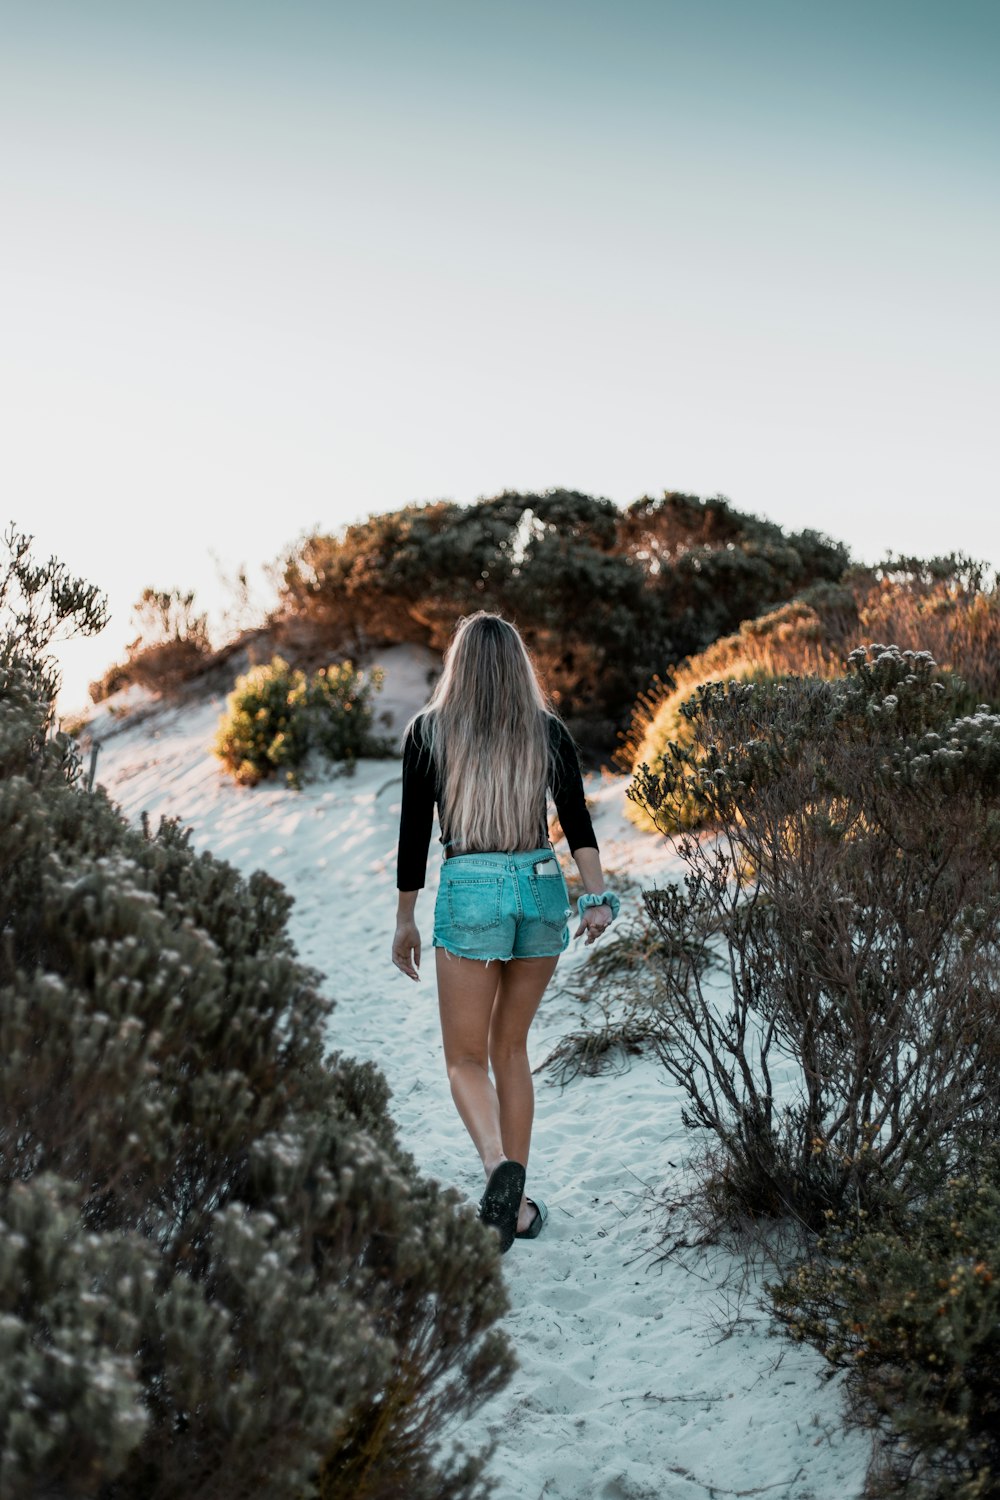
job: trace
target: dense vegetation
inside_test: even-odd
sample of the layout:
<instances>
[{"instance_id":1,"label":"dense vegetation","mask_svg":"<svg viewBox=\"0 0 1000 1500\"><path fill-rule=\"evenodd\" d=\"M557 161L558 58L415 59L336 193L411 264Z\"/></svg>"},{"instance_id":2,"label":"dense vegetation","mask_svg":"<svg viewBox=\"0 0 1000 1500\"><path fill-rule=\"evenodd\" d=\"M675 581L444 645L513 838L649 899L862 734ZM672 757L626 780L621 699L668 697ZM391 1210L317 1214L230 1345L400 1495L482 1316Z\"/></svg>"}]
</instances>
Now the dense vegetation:
<instances>
[{"instance_id":1,"label":"dense vegetation","mask_svg":"<svg viewBox=\"0 0 1000 1500\"><path fill-rule=\"evenodd\" d=\"M1000 1105L1000 715L969 701L969 683L937 667L930 653L869 644L849 652L843 675L701 683L680 708L688 733L666 746L660 770L639 769L630 791L652 823L670 835L687 869L684 883L645 894L646 909L662 941L655 956L663 996L644 1017L646 1040L687 1096L686 1120L707 1138L702 1197L717 1224L778 1219L798 1226L806 1260L774 1293L776 1310L795 1336L813 1339L832 1362L850 1368L859 1418L883 1423L888 1442L872 1475L872 1494L963 1500L1000 1496L1000 1454L995 1439L1000 1386L995 1287ZM991 598L934 611L936 617L993 621ZM703 963L706 942L720 952L728 977L720 988ZM713 826L711 840L674 832L683 819Z\"/></svg>"},{"instance_id":2,"label":"dense vegetation","mask_svg":"<svg viewBox=\"0 0 1000 1500\"><path fill-rule=\"evenodd\" d=\"M701 1206L713 1225L781 1220L796 1227L804 1262L770 1290L779 1319L849 1374L856 1419L876 1423L884 1436L869 1493L927 1500L1000 1500L997 1236L1000 1228L1000 610L994 572L962 555L847 568L844 550L809 531L793 537L725 503L672 494L628 508L561 490L544 496L505 494L472 506L418 505L305 541L283 561L282 602L268 628L322 658L408 640L441 649L460 614L486 605L516 619L577 738L605 748L639 696L621 762L636 773L629 796L638 821L673 838L687 870L683 884L646 894L645 911L587 964L579 990L601 1019L564 1039L546 1061L566 1077L603 1069L651 1047L687 1097L686 1119L706 1139ZM380 1275L387 1286L386 1358L325 1448L318 1479L325 1495L390 1493L404 1462L413 1465L416 1493L473 1494L480 1458L440 1479L426 1453L441 1414L424 1385L403 1378L431 1314L406 1303L397 1265L336 1232L340 1284L364 1315ZM305 1069L306 1110L334 1111L339 1162L375 1150L393 1182L412 1171L387 1125L377 1075L336 1059ZM448 1370L474 1370L482 1393L504 1380L506 1352L491 1325L504 1302L496 1287L448 1321ZM159 1420L169 1338L153 1324L158 1362L125 1371L119 1428L109 1427L104 1459L132 1480L127 1455L148 1452L128 1422ZM17 1279L18 1234L54 1235L101 1223L58 1146L46 1224L15 1183L7 1196ZM232 1191L248 1213L262 1207L294 1241L303 1218L315 1233L298 1178L295 1222L275 1185L234 1173ZM145 873L184 842L167 824L127 847L129 878L149 900ZM282 759L289 729L262 722L252 751L270 766ZM106 1190L112 1205L151 1169L128 1156L124 1179ZM199 1260L165 1272L216 1288L212 1266ZM158 1222L146 1201L116 1255ZM85 1251L78 1272L100 1291L113 1283ZM351 1280L352 1255L376 1266L376 1283ZM0 1037L25 1070L27 1032ZM96 1018L83 1006L90 1033L67 1032L84 1058ZM238 1309L250 1298L236 1273L224 1283ZM107 933L96 924L94 969L103 974ZM275 1365L294 1389L298 1367L281 1351ZM245 705L248 743L266 691ZM129 951L117 982L144 975ZM144 1328L127 1297L114 1315ZM64 1348L92 1335L67 1322ZM252 1461L273 1462L265 1431ZM422 1210L438 1225L446 1199ZM406 1214L389 1189L384 1213ZM42 1286L37 1317L53 1318ZM173 1406L171 1434L189 1432ZM59 1080L76 1076L59 1053ZM281 1129L299 1130L298 1105ZM267 1424L271 1387L258 1398Z\"/></svg>"},{"instance_id":3,"label":"dense vegetation","mask_svg":"<svg viewBox=\"0 0 1000 1500\"><path fill-rule=\"evenodd\" d=\"M1000 1493L1000 1155L994 1149L919 1205L888 1226L853 1216L831 1227L818 1243L814 1256L771 1290L777 1315L793 1338L813 1342L834 1367L847 1371L857 1420L878 1422L884 1435L871 1476L869 1494L888 1500L904 1495L914 1500L995 1500Z\"/></svg>"},{"instance_id":4,"label":"dense vegetation","mask_svg":"<svg viewBox=\"0 0 1000 1500\"><path fill-rule=\"evenodd\" d=\"M577 492L558 490L542 494L506 493L466 506L444 501L378 515L331 535L311 535L284 560L281 612L300 630L309 621L318 639L354 652L372 645L415 641L442 651L459 616L482 607L501 611L521 628L550 690L582 742L611 747L638 694L664 668L817 581L838 579L848 562L846 548L808 530L787 536L778 525L734 510L727 501L668 492L661 500L642 499L625 509Z\"/></svg>"},{"instance_id":5,"label":"dense vegetation","mask_svg":"<svg viewBox=\"0 0 1000 1500\"><path fill-rule=\"evenodd\" d=\"M682 709L700 683L735 681L777 682L790 675L841 676L850 651L867 642L892 643L901 649L929 651L942 668L958 673L964 681L955 708L970 711L980 702L1000 704L1000 593L993 570L960 554L925 561L906 557L889 558L877 568L851 567L837 584L822 583L805 590L799 597L756 618L745 620L738 629L674 668L669 678L639 696L630 731L616 759L630 772L645 763L655 773L663 768L669 743L691 744L692 724ZM696 828L708 809L676 801L671 814L675 828ZM630 803L630 814L640 826L655 827L641 802Z\"/></svg>"},{"instance_id":6,"label":"dense vegetation","mask_svg":"<svg viewBox=\"0 0 1000 1500\"><path fill-rule=\"evenodd\" d=\"M261 1500L484 1496L483 1453L440 1449L454 1414L469 1414L509 1379L514 1354L496 1322L508 1307L495 1240L454 1191L422 1178L395 1135L381 1073L323 1048L333 1004L320 991L322 975L298 961L286 930L291 897L262 870L246 878L227 862L194 851L176 819L132 829L101 787L84 791L74 742L51 729L54 674L42 651L57 622L98 629L102 607L94 592L53 565L36 568L19 540L0 595L0 921L0 1493L8 1500L46 1495L114 1500Z\"/></svg>"}]
</instances>

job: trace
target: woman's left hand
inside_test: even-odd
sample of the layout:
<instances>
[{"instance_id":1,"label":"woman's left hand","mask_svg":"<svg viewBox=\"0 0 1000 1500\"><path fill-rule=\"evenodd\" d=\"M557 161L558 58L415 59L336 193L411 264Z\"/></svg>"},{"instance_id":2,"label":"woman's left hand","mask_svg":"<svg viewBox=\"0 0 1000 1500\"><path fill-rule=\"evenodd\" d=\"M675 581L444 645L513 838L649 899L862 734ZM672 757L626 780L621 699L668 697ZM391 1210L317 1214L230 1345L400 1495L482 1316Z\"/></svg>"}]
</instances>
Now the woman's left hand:
<instances>
[{"instance_id":1,"label":"woman's left hand","mask_svg":"<svg viewBox=\"0 0 1000 1500\"><path fill-rule=\"evenodd\" d=\"M610 924L613 919L611 908L605 902L600 905L586 907L580 921L580 925L573 936L577 938L586 932L585 946L590 946L597 940Z\"/></svg>"}]
</instances>

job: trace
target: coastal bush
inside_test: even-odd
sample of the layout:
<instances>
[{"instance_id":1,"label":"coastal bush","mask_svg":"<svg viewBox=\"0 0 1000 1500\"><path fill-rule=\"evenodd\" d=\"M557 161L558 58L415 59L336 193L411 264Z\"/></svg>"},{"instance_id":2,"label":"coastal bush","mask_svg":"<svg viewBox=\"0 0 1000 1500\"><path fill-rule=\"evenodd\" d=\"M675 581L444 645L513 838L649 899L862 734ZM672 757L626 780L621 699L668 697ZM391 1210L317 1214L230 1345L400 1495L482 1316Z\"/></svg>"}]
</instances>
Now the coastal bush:
<instances>
[{"instance_id":1,"label":"coastal bush","mask_svg":"<svg viewBox=\"0 0 1000 1500\"><path fill-rule=\"evenodd\" d=\"M637 745L630 755L634 765L646 765L652 774L660 775L669 757L669 747L673 745L696 756L694 721L683 712L684 705L690 701L695 687L705 682L735 681L776 682L784 679L745 659L732 662L725 678L700 676L701 668L696 667L678 675L678 685L658 698ZM671 801L669 808L661 808L659 824L655 822L642 804L633 800L627 803L628 817L639 826L654 832L693 830L703 827L708 811L703 801L679 797Z\"/></svg>"},{"instance_id":2,"label":"coastal bush","mask_svg":"<svg viewBox=\"0 0 1000 1500\"><path fill-rule=\"evenodd\" d=\"M459 617L482 608L498 610L517 623L561 712L583 743L610 745L639 693L663 666L704 648L720 633L819 580L839 578L848 560L846 549L810 531L788 536L775 524L738 512L720 497L710 500L669 492L657 501L646 497L624 511L609 501L565 489L539 494L506 492L465 507L444 500L372 517L333 535L311 535L288 554L282 565L282 606L289 631L309 620L329 641L351 651L408 640L443 650Z\"/></svg>"},{"instance_id":3,"label":"coastal bush","mask_svg":"<svg viewBox=\"0 0 1000 1500\"><path fill-rule=\"evenodd\" d=\"M910 1496L912 1500L997 1500L1000 1490L1000 1158L994 1150L902 1218L898 1228L885 1228L859 1217L828 1227L810 1260L769 1289L778 1318L793 1338L813 1343L834 1367L848 1371L854 1421L877 1424L882 1436L867 1491L874 1497Z\"/></svg>"},{"instance_id":4,"label":"coastal bush","mask_svg":"<svg viewBox=\"0 0 1000 1500\"><path fill-rule=\"evenodd\" d=\"M686 866L685 882L644 896L666 946L664 973L670 994L657 1044L662 1063L688 1095L687 1122L706 1129L715 1141L713 1190L722 1211L795 1216L813 1230L850 1203L873 1209L890 1189L906 1199L933 1172L941 1180L996 1139L1000 1122L1000 865L1000 717L985 710L955 715L966 688L956 677L938 672L930 655L871 645L850 653L844 678L703 684L680 710L693 726L690 745L672 745L659 775L642 766L628 792L672 840ZM725 994L715 994L686 955L691 939L716 930L732 981ZM690 805L718 831L712 840L672 834L679 809Z\"/></svg>"},{"instance_id":5,"label":"coastal bush","mask_svg":"<svg viewBox=\"0 0 1000 1500\"><path fill-rule=\"evenodd\" d=\"M98 703L125 686L136 684L165 697L176 695L214 657L205 612L195 613L194 591L160 590L146 587L131 610L139 625L139 634L126 646L126 659L109 667L100 679L90 684L90 698Z\"/></svg>"},{"instance_id":6,"label":"coastal bush","mask_svg":"<svg viewBox=\"0 0 1000 1500\"><path fill-rule=\"evenodd\" d=\"M31 552L32 534L21 532L15 522L9 522L3 536L6 554L0 569L0 668L18 667L18 680L33 684L42 703L46 705L37 730L39 748L54 720L54 704L60 681L57 663L49 647L67 634L95 635L105 628L108 620L107 600L95 586L69 574L67 567L53 555L44 563L35 562Z\"/></svg>"},{"instance_id":7,"label":"coastal bush","mask_svg":"<svg viewBox=\"0 0 1000 1500\"><path fill-rule=\"evenodd\" d=\"M391 743L373 732L374 714L372 696L381 689L384 675L377 666L365 674L348 661L319 670L311 676L291 666L283 657L275 656L270 663L258 664L236 679L212 747L215 753L239 784L250 786L284 768L289 785L300 785L304 763L313 751L328 760L352 765L357 757L390 755Z\"/></svg>"},{"instance_id":8,"label":"coastal bush","mask_svg":"<svg viewBox=\"0 0 1000 1500\"><path fill-rule=\"evenodd\" d=\"M374 1066L324 1052L333 1006L320 990L321 974L298 961L287 930L291 896L262 870L245 877L223 860L190 849L190 831L171 818L132 828L101 788L82 790L78 750L66 734L49 732L51 709L32 650L7 638L0 649L0 1261L0 1495L7 1500L45 1495L120 1500L233 1500L251 1493L265 1500L390 1500L404 1492L421 1500L480 1500L487 1452L444 1448L456 1416L470 1414L510 1378L514 1352L496 1324L508 1307L495 1240L454 1191L422 1177L397 1139L383 1077Z\"/></svg>"},{"instance_id":9,"label":"coastal bush","mask_svg":"<svg viewBox=\"0 0 1000 1500\"><path fill-rule=\"evenodd\" d=\"M620 524L620 548L640 561L662 608L672 621L673 654L664 659L670 664L706 648L711 642L735 629L741 621L760 615L816 583L838 581L849 563L848 548L811 529L787 534L778 524L736 510L721 495L708 500L668 491L659 499L644 497L625 509Z\"/></svg>"},{"instance_id":10,"label":"coastal bush","mask_svg":"<svg viewBox=\"0 0 1000 1500\"><path fill-rule=\"evenodd\" d=\"M836 583L818 582L792 601L740 624L739 629L672 668L667 678L655 677L651 686L638 696L629 728L613 758L629 774L644 763L657 770L670 739L690 740L679 706L704 682L778 679L788 675L842 676L847 655L866 640L892 641L901 649L928 650L942 669L957 673L964 682L955 709L971 713L980 701L1000 705L1000 598L993 570L961 554L927 560L891 556L876 568L852 567ZM630 802L628 814L640 827L653 827L640 803ZM679 816L678 827L694 827L689 817Z\"/></svg>"}]
</instances>

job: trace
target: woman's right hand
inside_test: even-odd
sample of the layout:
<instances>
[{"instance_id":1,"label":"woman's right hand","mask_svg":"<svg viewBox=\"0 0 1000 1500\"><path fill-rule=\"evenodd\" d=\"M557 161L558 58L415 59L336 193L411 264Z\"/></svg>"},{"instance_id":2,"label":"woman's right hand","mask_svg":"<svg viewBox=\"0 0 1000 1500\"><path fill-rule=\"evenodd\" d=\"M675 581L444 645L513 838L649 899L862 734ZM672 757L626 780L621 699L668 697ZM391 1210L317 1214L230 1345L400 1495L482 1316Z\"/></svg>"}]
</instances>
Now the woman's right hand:
<instances>
[{"instance_id":1,"label":"woman's right hand","mask_svg":"<svg viewBox=\"0 0 1000 1500\"><path fill-rule=\"evenodd\" d=\"M421 952L420 936L415 921L402 921L397 924L392 947L392 962L402 972L415 981L419 979L419 967Z\"/></svg>"},{"instance_id":2,"label":"woman's right hand","mask_svg":"<svg viewBox=\"0 0 1000 1500\"><path fill-rule=\"evenodd\" d=\"M586 932L585 946L590 946L600 937L610 924L613 918L610 906L606 904L596 906L586 907L580 919L580 924L573 936L577 938Z\"/></svg>"}]
</instances>

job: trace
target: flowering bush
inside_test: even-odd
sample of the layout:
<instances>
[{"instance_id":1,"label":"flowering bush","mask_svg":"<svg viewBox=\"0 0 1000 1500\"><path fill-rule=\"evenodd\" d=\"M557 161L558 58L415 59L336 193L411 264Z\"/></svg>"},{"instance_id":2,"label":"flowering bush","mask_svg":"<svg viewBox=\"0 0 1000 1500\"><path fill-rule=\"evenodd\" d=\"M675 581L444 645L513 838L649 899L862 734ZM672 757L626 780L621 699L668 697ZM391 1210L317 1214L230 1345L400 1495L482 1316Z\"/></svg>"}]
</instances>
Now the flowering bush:
<instances>
[{"instance_id":1,"label":"flowering bush","mask_svg":"<svg viewBox=\"0 0 1000 1500\"><path fill-rule=\"evenodd\" d=\"M257 665L238 678L217 731L213 750L238 783L251 786L283 767L289 785L299 785L303 766L312 751L331 761L352 765L356 757L392 754L392 746L386 738L374 735L372 695L381 690L384 674L377 666L365 675L349 661L318 670L312 677L292 667L279 655L269 663Z\"/></svg>"}]
</instances>

